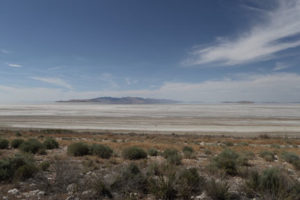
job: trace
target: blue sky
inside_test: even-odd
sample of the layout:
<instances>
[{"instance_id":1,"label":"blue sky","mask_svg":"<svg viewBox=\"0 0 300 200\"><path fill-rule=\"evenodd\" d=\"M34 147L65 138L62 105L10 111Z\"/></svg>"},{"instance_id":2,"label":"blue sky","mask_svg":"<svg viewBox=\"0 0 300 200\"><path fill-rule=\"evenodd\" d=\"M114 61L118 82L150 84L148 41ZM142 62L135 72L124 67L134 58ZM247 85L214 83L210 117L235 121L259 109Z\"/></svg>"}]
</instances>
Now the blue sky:
<instances>
[{"instance_id":1,"label":"blue sky","mask_svg":"<svg viewBox=\"0 0 300 200\"><path fill-rule=\"evenodd\" d=\"M129 0L125 1L117 0L28 0L24 1L10 0L0 0L0 103L46 102L65 99L80 98L90 98L102 96L136 96L158 98L167 98L188 101L214 102L247 100L289 102L300 101L300 0L268 0L264 1L254 0L185 0Z\"/></svg>"}]
</instances>

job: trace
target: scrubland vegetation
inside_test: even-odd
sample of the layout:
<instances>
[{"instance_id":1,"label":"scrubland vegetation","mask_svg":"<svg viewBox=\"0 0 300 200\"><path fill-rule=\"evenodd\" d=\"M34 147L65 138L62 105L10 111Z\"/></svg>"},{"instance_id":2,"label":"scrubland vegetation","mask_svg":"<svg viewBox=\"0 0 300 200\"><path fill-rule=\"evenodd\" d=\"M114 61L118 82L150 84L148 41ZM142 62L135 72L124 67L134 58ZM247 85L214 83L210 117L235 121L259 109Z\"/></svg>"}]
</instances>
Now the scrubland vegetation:
<instances>
[{"instance_id":1,"label":"scrubland vegetation","mask_svg":"<svg viewBox=\"0 0 300 200\"><path fill-rule=\"evenodd\" d=\"M56 130L15 131L1 130L0 135L0 199L61 199L65 200L96 199L126 199L130 200L145 199L149 200L154 199L168 200L177 199L232 200L237 199L246 200L250 199L263 200L300 200L300 139L280 138L273 138L267 135L255 138L243 138L182 135L115 134L107 133L84 133Z\"/></svg>"}]
</instances>

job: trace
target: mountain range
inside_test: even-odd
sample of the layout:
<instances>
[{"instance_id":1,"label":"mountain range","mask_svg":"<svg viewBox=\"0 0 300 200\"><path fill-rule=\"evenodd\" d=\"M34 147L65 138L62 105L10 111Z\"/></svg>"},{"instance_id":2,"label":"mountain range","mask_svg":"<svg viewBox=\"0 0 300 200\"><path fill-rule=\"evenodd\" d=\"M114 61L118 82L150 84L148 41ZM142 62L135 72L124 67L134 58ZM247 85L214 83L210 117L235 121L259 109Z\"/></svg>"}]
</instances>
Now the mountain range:
<instances>
[{"instance_id":1,"label":"mountain range","mask_svg":"<svg viewBox=\"0 0 300 200\"><path fill-rule=\"evenodd\" d=\"M64 101L56 101L62 103L66 102L65 103L71 102L69 103L91 103L110 104L176 104L181 102L173 100L165 99L156 99L150 98L132 97L123 97L119 98L115 97L97 97L99 98L85 99L75 99Z\"/></svg>"}]
</instances>

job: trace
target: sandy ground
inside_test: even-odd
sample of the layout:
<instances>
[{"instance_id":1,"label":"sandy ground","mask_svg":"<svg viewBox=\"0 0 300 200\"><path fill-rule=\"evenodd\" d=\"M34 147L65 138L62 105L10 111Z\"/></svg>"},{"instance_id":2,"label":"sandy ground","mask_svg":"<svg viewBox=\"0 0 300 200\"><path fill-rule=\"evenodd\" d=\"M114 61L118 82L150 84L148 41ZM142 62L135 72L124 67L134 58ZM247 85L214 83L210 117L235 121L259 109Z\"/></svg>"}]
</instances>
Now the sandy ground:
<instances>
[{"instance_id":1,"label":"sandy ground","mask_svg":"<svg viewBox=\"0 0 300 200\"><path fill-rule=\"evenodd\" d=\"M0 128L45 128L87 130L106 130L122 132L132 132L185 133L208 134L226 134L241 136L245 135L250 136L255 136L264 133L279 135L300 136L300 104L232 104L206 105L202 104L198 105L110 105L88 104L78 104L56 103L58 104L38 105L0 105Z\"/></svg>"}]
</instances>

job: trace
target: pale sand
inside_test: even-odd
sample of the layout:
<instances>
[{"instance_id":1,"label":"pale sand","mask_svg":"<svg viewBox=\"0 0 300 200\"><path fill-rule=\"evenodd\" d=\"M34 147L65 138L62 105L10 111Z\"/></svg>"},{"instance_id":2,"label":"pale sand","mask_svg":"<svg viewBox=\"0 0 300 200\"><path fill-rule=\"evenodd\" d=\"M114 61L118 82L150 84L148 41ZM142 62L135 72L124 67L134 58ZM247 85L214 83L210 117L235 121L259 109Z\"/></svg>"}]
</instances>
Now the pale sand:
<instances>
[{"instance_id":1,"label":"pale sand","mask_svg":"<svg viewBox=\"0 0 300 200\"><path fill-rule=\"evenodd\" d=\"M31 105L0 105L0 128L46 128L84 130L108 130L120 132L141 132L174 133L217 134L226 134L242 136L244 135L253 136L264 133L268 133L278 135L283 135L300 136L300 104L244 104L196 105L110 105L88 104L65 104Z\"/></svg>"}]
</instances>

